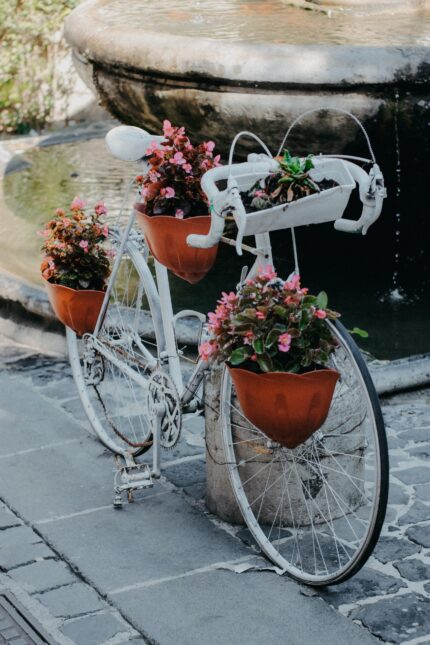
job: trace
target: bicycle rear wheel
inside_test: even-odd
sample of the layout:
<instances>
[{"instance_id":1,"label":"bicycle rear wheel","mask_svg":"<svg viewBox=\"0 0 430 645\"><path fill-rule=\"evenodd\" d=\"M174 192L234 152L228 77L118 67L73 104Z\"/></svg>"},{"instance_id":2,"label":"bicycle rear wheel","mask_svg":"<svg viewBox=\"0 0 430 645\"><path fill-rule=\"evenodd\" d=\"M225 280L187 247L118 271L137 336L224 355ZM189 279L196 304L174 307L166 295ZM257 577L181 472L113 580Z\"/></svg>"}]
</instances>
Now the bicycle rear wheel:
<instances>
[{"instance_id":1,"label":"bicycle rear wheel","mask_svg":"<svg viewBox=\"0 0 430 645\"><path fill-rule=\"evenodd\" d=\"M332 367L341 372L328 417L322 427L304 443L291 450L273 442L247 420L240 408L228 370L224 370L221 392L221 423L227 464L234 493L246 524L263 553L292 577L304 583L315 586L339 583L354 575L365 563L377 542L385 516L388 492L388 454L384 424L377 395L365 363L355 343L342 325L337 322L328 324L339 345L332 356Z\"/></svg>"},{"instance_id":2,"label":"bicycle rear wheel","mask_svg":"<svg viewBox=\"0 0 430 645\"><path fill-rule=\"evenodd\" d=\"M146 388L149 377L156 366L159 355L164 348L164 339L158 294L153 278L138 245L128 240L114 284L103 324L96 338L89 334L79 339L73 330L67 329L68 350L73 374L81 401L91 426L104 445L117 454L136 456L149 449L151 442L151 431L146 404ZM117 245L120 240L115 234L111 241Z\"/></svg>"}]
</instances>

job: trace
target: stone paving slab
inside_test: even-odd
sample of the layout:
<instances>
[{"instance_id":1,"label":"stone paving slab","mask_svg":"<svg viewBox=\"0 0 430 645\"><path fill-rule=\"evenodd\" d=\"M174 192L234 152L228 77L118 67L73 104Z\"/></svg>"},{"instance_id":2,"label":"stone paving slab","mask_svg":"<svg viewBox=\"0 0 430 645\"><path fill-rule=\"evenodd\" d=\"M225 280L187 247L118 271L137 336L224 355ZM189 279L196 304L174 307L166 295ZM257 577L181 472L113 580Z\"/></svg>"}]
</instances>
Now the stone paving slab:
<instances>
[{"instance_id":1,"label":"stone paving slab","mask_svg":"<svg viewBox=\"0 0 430 645\"><path fill-rule=\"evenodd\" d=\"M348 643L348 645L376 645L376 639L355 625L345 623L341 616L333 611L329 612L321 599L301 596L299 587L293 582L270 573L256 573L236 574L220 571L210 571L123 593L111 596L126 615L153 636L157 642L167 645L217 645L221 643L239 645L254 645L286 643L290 645Z\"/></svg>"},{"instance_id":2,"label":"stone paving slab","mask_svg":"<svg viewBox=\"0 0 430 645\"><path fill-rule=\"evenodd\" d=\"M198 510L194 508L176 493L163 490L161 486L157 486L152 495L145 497L142 502L133 504L116 511L110 508L97 512L73 517L39 526L40 530L47 540L77 568L104 593L127 586L143 583L150 580L183 574L190 570L220 562L236 560L254 554L243 543L218 528Z\"/></svg>"}]
</instances>

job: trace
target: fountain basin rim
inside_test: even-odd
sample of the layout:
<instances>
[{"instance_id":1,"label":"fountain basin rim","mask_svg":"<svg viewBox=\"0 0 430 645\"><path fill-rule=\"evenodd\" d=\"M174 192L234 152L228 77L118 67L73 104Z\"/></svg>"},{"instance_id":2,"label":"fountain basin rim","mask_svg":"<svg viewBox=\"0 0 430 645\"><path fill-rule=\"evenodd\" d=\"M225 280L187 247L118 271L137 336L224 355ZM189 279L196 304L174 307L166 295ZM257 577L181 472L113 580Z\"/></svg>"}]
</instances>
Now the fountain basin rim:
<instances>
[{"instance_id":1,"label":"fountain basin rim","mask_svg":"<svg viewBox=\"0 0 430 645\"><path fill-rule=\"evenodd\" d=\"M131 27L127 29L103 24L95 11L101 2L92 0L78 6L65 20L65 36L80 61L112 69L113 75L135 74L180 79L185 83L202 79L214 85L230 84L263 88L297 85L319 86L324 85L337 86L380 85L402 82L427 83L430 66L430 47L410 45L369 46L349 45L298 45L217 41L208 38L174 35ZM109 0L101 0L104 5Z\"/></svg>"}]
</instances>

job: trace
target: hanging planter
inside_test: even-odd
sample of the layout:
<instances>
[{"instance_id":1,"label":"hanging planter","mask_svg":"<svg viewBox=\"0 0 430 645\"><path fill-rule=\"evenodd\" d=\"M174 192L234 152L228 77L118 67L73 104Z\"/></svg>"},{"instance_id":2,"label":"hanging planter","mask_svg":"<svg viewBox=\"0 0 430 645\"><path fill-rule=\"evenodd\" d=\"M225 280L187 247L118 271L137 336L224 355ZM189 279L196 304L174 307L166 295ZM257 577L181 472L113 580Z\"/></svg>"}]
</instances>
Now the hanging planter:
<instances>
[{"instance_id":1,"label":"hanging planter","mask_svg":"<svg viewBox=\"0 0 430 645\"><path fill-rule=\"evenodd\" d=\"M48 294L49 300L56 316L63 324L72 329L80 336L86 333L93 333L104 298L105 292L96 290L78 290L45 281Z\"/></svg>"},{"instance_id":2,"label":"hanging planter","mask_svg":"<svg viewBox=\"0 0 430 645\"><path fill-rule=\"evenodd\" d=\"M228 367L230 372L242 410L249 421L271 439L288 448L292 449L303 443L317 430L321 427L327 417L339 375L337 371L330 369L315 370L304 374L295 374L284 372L273 372L257 374L245 369Z\"/></svg>"},{"instance_id":3,"label":"hanging planter","mask_svg":"<svg viewBox=\"0 0 430 645\"><path fill-rule=\"evenodd\" d=\"M223 293L214 312L208 314L209 339L200 345L199 352L203 361L213 360L227 363L243 415L269 438L288 448L295 448L307 440L326 421L340 373L330 367L330 357L338 345L328 323L341 315L327 307L328 299L325 291L313 296L301 285L300 276L293 272L286 281L279 278L271 266L259 268L256 274L240 284L236 292ZM355 328L356 333L365 333Z\"/></svg>"},{"instance_id":4,"label":"hanging planter","mask_svg":"<svg viewBox=\"0 0 430 645\"><path fill-rule=\"evenodd\" d=\"M207 249L190 247L186 242L188 235L193 234L205 235L209 232L211 221L210 216L199 216L186 219L181 219L165 216L148 216L145 212L145 204L137 203L135 207L138 222L144 233L146 241L153 256L176 275L192 284L199 282L213 266L217 255L218 245Z\"/></svg>"},{"instance_id":5,"label":"hanging planter","mask_svg":"<svg viewBox=\"0 0 430 645\"><path fill-rule=\"evenodd\" d=\"M55 215L45 226L44 230L39 233L45 240L43 246L44 256L41 266L41 271L48 294L49 300L56 316L63 324L72 329L80 336L94 331L104 298L107 281L110 274L110 264L109 259L112 255L112 251L106 250L103 245L109 235L108 226L100 219L107 211L103 202L96 203L93 214L89 214L85 211L86 203L76 196L68 211L57 209Z\"/></svg>"},{"instance_id":6,"label":"hanging planter","mask_svg":"<svg viewBox=\"0 0 430 645\"><path fill-rule=\"evenodd\" d=\"M159 145L154 144L147 152L148 173L137 177L142 202L135 204L137 219L152 254L157 260L178 276L192 284L199 282L214 264L217 253L217 246L206 249L190 247L186 242L187 237L192 234L205 235L209 232L211 222L207 197L201 187L201 179L206 171L219 165L219 155L214 157L213 152L215 145L211 140L194 146L186 135L183 127L174 127L166 119L163 124L164 141Z\"/></svg>"}]
</instances>

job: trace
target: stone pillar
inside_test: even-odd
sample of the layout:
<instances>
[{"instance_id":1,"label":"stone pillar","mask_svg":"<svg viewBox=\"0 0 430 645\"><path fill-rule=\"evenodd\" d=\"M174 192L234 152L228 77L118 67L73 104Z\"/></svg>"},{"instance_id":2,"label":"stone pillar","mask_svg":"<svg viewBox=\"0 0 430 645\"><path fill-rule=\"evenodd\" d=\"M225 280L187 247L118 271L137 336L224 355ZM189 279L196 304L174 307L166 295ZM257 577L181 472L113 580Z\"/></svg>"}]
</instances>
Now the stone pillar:
<instances>
[{"instance_id":1,"label":"stone pillar","mask_svg":"<svg viewBox=\"0 0 430 645\"><path fill-rule=\"evenodd\" d=\"M343 476L340 484L336 479L340 464L348 473L358 478L362 477L363 462L357 457L365 444L364 427L366 412L366 406L362 399L362 391L353 375L343 375L342 383L337 385L335 396L328 418L320 430L324 434L336 433L342 435L340 453L334 462L332 457L321 455L319 460L329 467L325 474L328 482L335 490L342 486L342 496L351 508L357 508L361 502L362 495L352 480L349 484ZM220 389L222 369L215 369L207 378L205 390L207 488L206 493L206 502L208 509L222 519L235 524L243 524L241 513L237 505L230 481L223 445L219 414ZM279 504L284 500L282 514L285 526L293 526L292 513L295 526L308 524L310 519L303 503L303 481L315 501L314 510L318 507L322 514L327 514L326 498L324 484L312 469L302 464L295 464L284 450L285 460L271 466L274 481L285 471L291 470L288 500L283 493L282 477L279 478L280 485L274 485L260 512L260 522L271 523L276 513L279 513ZM245 479L251 478L248 485L255 490L248 492L256 497L266 483L266 474L258 475L266 454L269 461L272 457L272 449L268 449L266 441L246 443L247 438L254 439L255 435L241 428L240 440L245 442L241 445L240 457L247 460L251 455L251 450L257 454L258 461L247 465ZM340 440L335 437L325 443L330 451L334 452ZM318 516L315 512L313 519L313 523L318 523ZM331 515L334 520L337 514L331 507ZM245 421L240 417L237 421L242 427ZM338 517L343 515L339 509ZM310 452L308 458L312 458Z\"/></svg>"}]
</instances>

